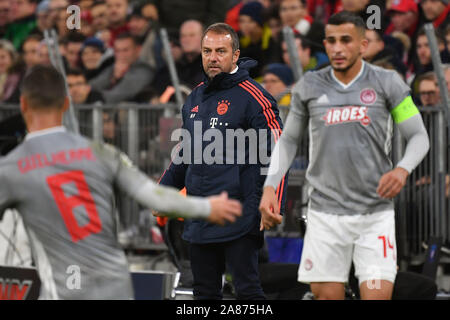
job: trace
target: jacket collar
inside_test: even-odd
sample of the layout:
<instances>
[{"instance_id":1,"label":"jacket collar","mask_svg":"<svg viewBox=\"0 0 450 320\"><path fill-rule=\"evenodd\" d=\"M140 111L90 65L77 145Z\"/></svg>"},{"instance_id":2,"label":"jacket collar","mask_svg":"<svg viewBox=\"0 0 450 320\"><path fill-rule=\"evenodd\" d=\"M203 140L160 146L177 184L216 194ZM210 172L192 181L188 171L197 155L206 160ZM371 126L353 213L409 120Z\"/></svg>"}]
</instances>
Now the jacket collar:
<instances>
[{"instance_id":1,"label":"jacket collar","mask_svg":"<svg viewBox=\"0 0 450 320\"><path fill-rule=\"evenodd\" d=\"M248 69L255 67L258 63L254 60L249 58L242 58L237 61L238 70L234 73L225 73L223 72L214 77L212 80L209 80L205 73L205 78L204 82L206 86L204 93L207 94L219 90L228 89L247 79L249 75Z\"/></svg>"}]
</instances>

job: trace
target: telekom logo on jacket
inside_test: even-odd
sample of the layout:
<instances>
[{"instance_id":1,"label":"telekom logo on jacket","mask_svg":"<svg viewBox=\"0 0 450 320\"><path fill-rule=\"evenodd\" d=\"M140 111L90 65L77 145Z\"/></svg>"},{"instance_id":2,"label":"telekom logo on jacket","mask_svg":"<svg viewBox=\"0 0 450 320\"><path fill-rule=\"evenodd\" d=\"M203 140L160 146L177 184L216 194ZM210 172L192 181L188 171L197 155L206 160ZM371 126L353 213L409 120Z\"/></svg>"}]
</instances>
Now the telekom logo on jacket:
<instances>
[{"instance_id":1,"label":"telekom logo on jacket","mask_svg":"<svg viewBox=\"0 0 450 320\"><path fill-rule=\"evenodd\" d=\"M333 125L352 122L360 122L363 126L367 126L371 123L371 119L368 115L368 110L366 106L347 106L345 107L328 109L326 114L323 118L325 125Z\"/></svg>"}]
</instances>

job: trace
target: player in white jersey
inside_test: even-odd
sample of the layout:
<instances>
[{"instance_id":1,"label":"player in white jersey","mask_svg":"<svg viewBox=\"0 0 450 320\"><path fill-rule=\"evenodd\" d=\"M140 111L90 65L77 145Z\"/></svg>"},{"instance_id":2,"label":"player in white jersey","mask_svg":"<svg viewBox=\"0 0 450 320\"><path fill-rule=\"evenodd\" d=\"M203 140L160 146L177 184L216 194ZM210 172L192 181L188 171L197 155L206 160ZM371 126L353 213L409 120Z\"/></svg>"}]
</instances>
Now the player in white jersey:
<instances>
[{"instance_id":1,"label":"player in white jersey","mask_svg":"<svg viewBox=\"0 0 450 320\"><path fill-rule=\"evenodd\" d=\"M133 299L133 290L126 257L117 240L118 219L114 209L114 187L118 187L144 206L175 216L190 218L202 218L214 223L233 222L241 213L241 204L237 201L228 199L226 194L209 198L185 197L179 194L177 190L157 185L135 167L124 154L111 146L93 142L86 138L66 131L62 124L62 116L68 105L62 76L52 67L35 66L23 81L21 101L21 110L29 132L23 142L5 157L0 159L0 218L6 208L16 208L21 215L29 238L34 260L42 283L40 299ZM68 277L73 274L71 270L79 270L79 286L68 285Z\"/></svg>"},{"instance_id":2,"label":"player in white jersey","mask_svg":"<svg viewBox=\"0 0 450 320\"><path fill-rule=\"evenodd\" d=\"M429 140L421 117L411 98L409 88L394 71L384 70L363 61L361 56L369 44L365 38L365 25L362 19L348 12L341 12L330 18L326 27L325 47L332 65L319 71L307 73L294 87L291 107L283 134L274 149L260 207L262 213L261 228L269 228L281 222L274 189L291 164L305 128L309 125L310 151L310 162L306 176L310 186L307 228L298 276L300 282L310 283L312 292L317 299L344 299L344 285L347 281L352 260L355 266L355 274L359 279L361 299L390 299L396 274L396 252L394 210L393 198L400 192L412 170L422 161L429 148ZM392 135L394 121L407 141L406 151L402 159L393 167L390 157Z\"/></svg>"}]
</instances>

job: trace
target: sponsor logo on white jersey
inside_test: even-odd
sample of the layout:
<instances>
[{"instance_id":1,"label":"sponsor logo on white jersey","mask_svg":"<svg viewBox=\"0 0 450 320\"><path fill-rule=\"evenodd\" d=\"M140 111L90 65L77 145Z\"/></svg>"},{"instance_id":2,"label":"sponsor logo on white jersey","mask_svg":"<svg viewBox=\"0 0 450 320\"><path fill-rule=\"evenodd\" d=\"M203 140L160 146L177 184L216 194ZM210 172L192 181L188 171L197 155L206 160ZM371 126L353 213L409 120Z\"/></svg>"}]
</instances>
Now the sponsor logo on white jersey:
<instances>
[{"instance_id":1,"label":"sponsor logo on white jersey","mask_svg":"<svg viewBox=\"0 0 450 320\"><path fill-rule=\"evenodd\" d=\"M326 125L333 125L352 122L360 122L364 127L370 124L371 120L368 114L368 108L365 106L345 106L347 107L334 108L328 109L326 114L323 118Z\"/></svg>"}]
</instances>

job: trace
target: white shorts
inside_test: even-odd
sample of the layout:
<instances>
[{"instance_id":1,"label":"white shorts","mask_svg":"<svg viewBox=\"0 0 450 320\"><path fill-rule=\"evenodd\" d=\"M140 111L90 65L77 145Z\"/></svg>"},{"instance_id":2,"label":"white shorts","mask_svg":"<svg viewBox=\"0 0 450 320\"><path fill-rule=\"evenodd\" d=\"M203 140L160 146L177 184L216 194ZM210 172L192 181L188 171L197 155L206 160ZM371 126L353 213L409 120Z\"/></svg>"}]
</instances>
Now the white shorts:
<instances>
[{"instance_id":1,"label":"white shorts","mask_svg":"<svg viewBox=\"0 0 450 320\"><path fill-rule=\"evenodd\" d=\"M359 280L359 284L369 280L368 285L376 284L375 280L386 280L393 283L395 279L397 270L396 256L395 221L395 214L393 210L364 215L350 215L346 216L323 213L308 210L307 221L307 226L298 274L298 281L306 283L317 282L334 282L347 283L352 261L355 267L355 275Z\"/></svg>"}]
</instances>

